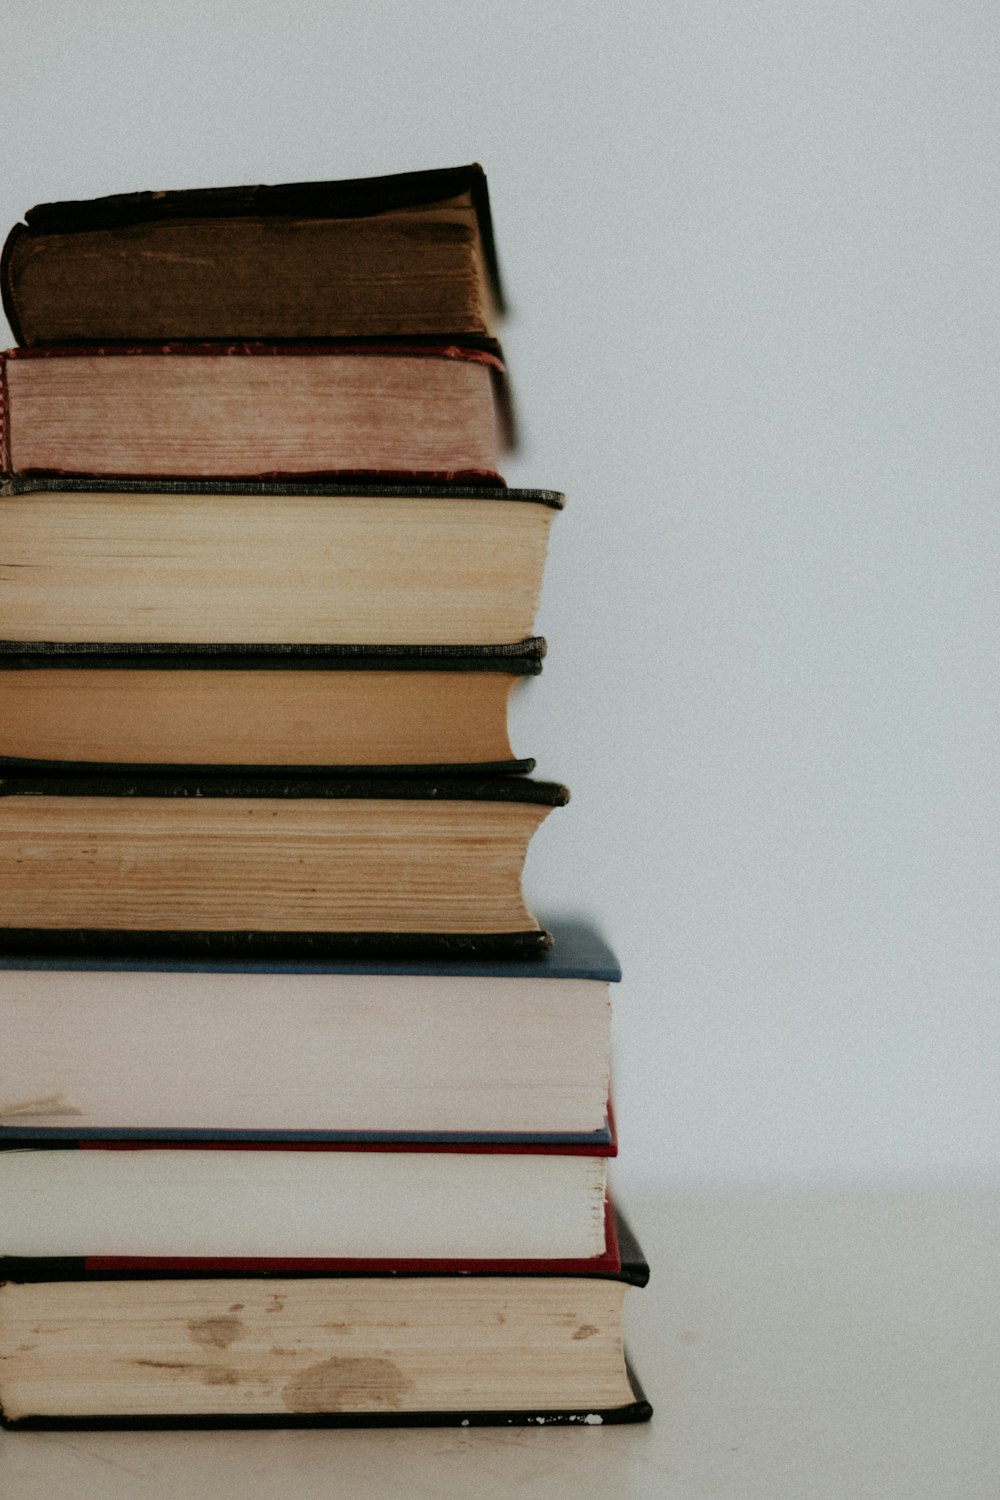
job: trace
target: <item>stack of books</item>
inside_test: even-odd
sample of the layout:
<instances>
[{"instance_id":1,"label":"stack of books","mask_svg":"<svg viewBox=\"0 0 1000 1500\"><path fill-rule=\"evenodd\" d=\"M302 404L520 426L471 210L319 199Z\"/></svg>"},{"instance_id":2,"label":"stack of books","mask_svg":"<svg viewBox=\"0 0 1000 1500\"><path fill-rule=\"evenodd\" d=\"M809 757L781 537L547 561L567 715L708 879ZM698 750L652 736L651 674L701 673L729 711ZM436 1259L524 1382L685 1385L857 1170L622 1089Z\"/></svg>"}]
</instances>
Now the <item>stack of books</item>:
<instances>
[{"instance_id":1,"label":"stack of books","mask_svg":"<svg viewBox=\"0 0 1000 1500\"><path fill-rule=\"evenodd\" d=\"M7 238L0 280L18 347L0 360L0 759L0 1033L0 1406L8 1426L380 1425L636 1421L651 1413L622 1353L622 1296L649 1274L627 1225L610 1207L609 992L619 973L612 953L585 924L545 931L522 897L521 873L532 832L568 795L513 756L506 725L510 690L540 669L545 644L532 634L549 530L562 496L506 487L498 468L512 425L497 329L502 302L484 175L471 167L349 182L137 195L35 207Z\"/></svg>"}]
</instances>

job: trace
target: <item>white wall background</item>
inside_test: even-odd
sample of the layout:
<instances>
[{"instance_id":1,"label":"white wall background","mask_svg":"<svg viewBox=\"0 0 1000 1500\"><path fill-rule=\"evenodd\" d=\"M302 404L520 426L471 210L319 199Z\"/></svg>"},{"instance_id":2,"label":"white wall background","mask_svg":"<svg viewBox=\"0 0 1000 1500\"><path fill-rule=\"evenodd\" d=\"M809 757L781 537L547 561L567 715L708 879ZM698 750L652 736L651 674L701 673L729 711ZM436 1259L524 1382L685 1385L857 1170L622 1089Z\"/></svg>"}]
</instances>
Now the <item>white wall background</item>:
<instances>
[{"instance_id":1,"label":"white wall background","mask_svg":"<svg viewBox=\"0 0 1000 1500\"><path fill-rule=\"evenodd\" d=\"M590 911L619 949L627 975L618 995L616 1063L622 1146L618 1180L692 1182L930 1177L994 1173L1000 1163L997 901L997 397L1000 12L990 0L667 0L654 3L296 0L2 0L0 229L37 201L139 189L348 176L481 160L488 169L503 267L515 313L504 336L527 439L510 481L566 489L571 504L556 526L541 621L551 656L519 706L516 744L575 792L538 837L527 882L540 911Z\"/></svg>"}]
</instances>

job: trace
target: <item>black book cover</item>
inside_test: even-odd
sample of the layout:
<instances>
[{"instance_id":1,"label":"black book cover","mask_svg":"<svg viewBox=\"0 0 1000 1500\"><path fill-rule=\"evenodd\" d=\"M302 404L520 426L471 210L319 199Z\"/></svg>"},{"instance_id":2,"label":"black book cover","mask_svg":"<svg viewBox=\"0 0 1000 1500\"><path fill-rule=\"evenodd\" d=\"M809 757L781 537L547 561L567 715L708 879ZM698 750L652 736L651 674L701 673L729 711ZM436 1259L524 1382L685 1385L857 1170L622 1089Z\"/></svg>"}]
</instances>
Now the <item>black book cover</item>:
<instances>
[{"instance_id":1,"label":"black book cover","mask_svg":"<svg viewBox=\"0 0 1000 1500\"><path fill-rule=\"evenodd\" d=\"M12 1421L0 1409L0 1425L13 1430L102 1430L275 1429L296 1427L348 1428L476 1426L616 1425L649 1421L654 1411L628 1360L625 1365L634 1400L624 1405L607 1408L462 1409L443 1411L335 1412L232 1414L102 1416L96 1415L69 1417L35 1415ZM18 1260L0 1258L0 1281L16 1282L140 1280L185 1279L184 1272L89 1272L80 1261L71 1258ZM650 1270L628 1220L616 1208L615 1217L621 1269L589 1272L594 1279L617 1280L638 1288L647 1285ZM447 1272L378 1272L397 1279L447 1279ZM316 1278L317 1272L296 1273L296 1279ZM236 1279L232 1272L219 1272L222 1279ZM266 1278L267 1273L253 1272L253 1279ZM199 1271L197 1281L213 1274ZM488 1273L469 1272L469 1279ZM346 1272L351 1277L372 1273Z\"/></svg>"},{"instance_id":2,"label":"black book cover","mask_svg":"<svg viewBox=\"0 0 1000 1500\"><path fill-rule=\"evenodd\" d=\"M0 672L28 670L235 671L491 672L516 677L539 675L547 647L543 638L535 637L508 645L415 645L176 643L115 643L0 640ZM223 771L291 777L323 777L331 773L359 775L528 774L536 767L533 757L492 762L376 765L228 764ZM170 763L55 760L0 755L0 771L34 770L65 774L83 772L139 775L176 773L176 766ZM185 771L194 775L219 773L219 766L185 761Z\"/></svg>"},{"instance_id":3,"label":"black book cover","mask_svg":"<svg viewBox=\"0 0 1000 1500\"><path fill-rule=\"evenodd\" d=\"M552 934L542 929L497 933L457 933L305 931L74 929L10 927L0 929L0 955L7 957L103 958L113 962L144 958L177 959L203 958L224 961L248 960L266 962L319 961L331 958L358 960L520 960L536 963L552 946Z\"/></svg>"},{"instance_id":4,"label":"black book cover","mask_svg":"<svg viewBox=\"0 0 1000 1500\"><path fill-rule=\"evenodd\" d=\"M232 495L237 496L281 495L346 496L379 500L383 498L425 498L497 501L540 504L556 511L564 508L565 496L553 490L482 486L399 484L359 484L306 480L182 480L169 477L131 479L67 476L18 476L0 475L0 496L18 496L38 492Z\"/></svg>"},{"instance_id":5,"label":"black book cover","mask_svg":"<svg viewBox=\"0 0 1000 1500\"><path fill-rule=\"evenodd\" d=\"M530 803L555 807L565 805L570 798L566 787L556 783L501 776L448 776L372 777L337 775L284 777L257 773L196 775L180 771L170 774L103 775L86 773L66 774L33 772L11 773L0 777L0 796L56 796L153 798L382 799L417 801L476 801Z\"/></svg>"},{"instance_id":6,"label":"black book cover","mask_svg":"<svg viewBox=\"0 0 1000 1500\"><path fill-rule=\"evenodd\" d=\"M283 959L319 959L332 956L399 958L466 957L535 959L551 947L552 937L547 931L434 933L400 932L85 929L0 927L0 954L82 957L98 954L114 960L142 956ZM24 771L0 776L0 796L45 796L139 798L385 799L409 801L481 801L563 806L570 798L565 786L514 776L362 776L234 774L195 775L188 772L104 774Z\"/></svg>"},{"instance_id":7,"label":"black book cover","mask_svg":"<svg viewBox=\"0 0 1000 1500\"><path fill-rule=\"evenodd\" d=\"M546 650L545 639L535 637L507 645L366 645L362 644L116 643L0 640L0 671L39 668L199 670L442 671L449 672L489 671L519 676L540 674Z\"/></svg>"},{"instance_id":8,"label":"black book cover","mask_svg":"<svg viewBox=\"0 0 1000 1500\"><path fill-rule=\"evenodd\" d=\"M654 1411L631 1365L626 1361L626 1369L634 1400L626 1405L609 1408L490 1410L461 1409L442 1411L331 1413L278 1413L237 1415L227 1414L56 1417L32 1416L13 1421L0 1410L0 1426L12 1431L191 1430L322 1428L573 1426L620 1425L650 1421Z\"/></svg>"}]
</instances>

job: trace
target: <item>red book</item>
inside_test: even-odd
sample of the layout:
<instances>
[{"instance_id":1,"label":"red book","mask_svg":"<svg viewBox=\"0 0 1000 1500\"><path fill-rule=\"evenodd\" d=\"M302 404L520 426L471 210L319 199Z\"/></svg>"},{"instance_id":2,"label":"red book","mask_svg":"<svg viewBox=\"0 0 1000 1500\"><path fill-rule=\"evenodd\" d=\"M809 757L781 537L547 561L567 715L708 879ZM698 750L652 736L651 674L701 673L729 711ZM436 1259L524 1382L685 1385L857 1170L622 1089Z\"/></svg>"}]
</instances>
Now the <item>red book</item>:
<instances>
[{"instance_id":1,"label":"red book","mask_svg":"<svg viewBox=\"0 0 1000 1500\"><path fill-rule=\"evenodd\" d=\"M312 478L502 484L497 455L510 436L509 403L500 349L440 343L269 345L260 342L17 349L0 356L0 469L23 476L73 474L109 478L146 478L165 475L183 479Z\"/></svg>"},{"instance_id":2,"label":"red book","mask_svg":"<svg viewBox=\"0 0 1000 1500\"><path fill-rule=\"evenodd\" d=\"M438 1271L573 1272L618 1266L618 1249L607 1209L607 1158L617 1152L613 1135L609 1145L497 1145L486 1143L314 1143L61 1141L20 1139L0 1151L0 1200L5 1204L0 1234L0 1260L68 1259L96 1270L144 1268L187 1271L305 1269L315 1272L434 1270Z\"/></svg>"}]
</instances>

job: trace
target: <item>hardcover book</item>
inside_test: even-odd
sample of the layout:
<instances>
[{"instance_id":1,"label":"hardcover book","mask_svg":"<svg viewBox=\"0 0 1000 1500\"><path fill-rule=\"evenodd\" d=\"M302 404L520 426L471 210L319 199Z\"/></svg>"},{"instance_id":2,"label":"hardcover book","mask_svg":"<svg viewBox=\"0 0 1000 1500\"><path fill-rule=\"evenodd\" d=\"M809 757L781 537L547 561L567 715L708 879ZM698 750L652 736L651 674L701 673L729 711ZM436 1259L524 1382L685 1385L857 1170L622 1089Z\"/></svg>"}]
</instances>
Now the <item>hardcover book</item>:
<instances>
[{"instance_id":1,"label":"hardcover book","mask_svg":"<svg viewBox=\"0 0 1000 1500\"><path fill-rule=\"evenodd\" d=\"M191 644L99 645L0 641L0 765L46 768L218 771L222 767L307 775L342 771L377 772L531 771L534 761L514 758L507 730L507 709L515 685L541 670L545 641L533 638L506 646L268 646Z\"/></svg>"},{"instance_id":2,"label":"hardcover book","mask_svg":"<svg viewBox=\"0 0 1000 1500\"><path fill-rule=\"evenodd\" d=\"M125 194L93 200L38 205L9 234L0 264L3 305L17 342L28 346L69 342L209 340L295 340L361 336L458 338L490 335L502 302L485 175L478 165L332 182Z\"/></svg>"},{"instance_id":3,"label":"hardcover book","mask_svg":"<svg viewBox=\"0 0 1000 1500\"><path fill-rule=\"evenodd\" d=\"M235 1265L307 1263L314 1268L342 1269L345 1262L426 1262L456 1270L535 1265L567 1271L614 1254L607 1228L607 1159L616 1146L382 1142L63 1141L44 1135L0 1142L0 1257L76 1257L101 1267Z\"/></svg>"},{"instance_id":4,"label":"hardcover book","mask_svg":"<svg viewBox=\"0 0 1000 1500\"><path fill-rule=\"evenodd\" d=\"M640 1249L608 1198L608 1164L618 1147L609 1095L609 990L618 965L591 929L543 930L520 884L531 835L567 790L525 777L505 731L509 689L542 660L534 629L555 492L507 489L497 467L512 434L509 389L494 332L503 305L484 174L477 166L336 182L141 194L37 206L9 235L0 260L0 290L19 348L0 358L0 1059L0 1426L31 1428L580 1424L644 1421L652 1412L624 1357L624 1291L649 1277Z\"/></svg>"},{"instance_id":5,"label":"hardcover book","mask_svg":"<svg viewBox=\"0 0 1000 1500\"><path fill-rule=\"evenodd\" d=\"M538 953L551 941L525 905L520 879L529 839L550 809L569 800L565 787L515 777L309 778L49 775L23 773L0 779L0 948L9 951L128 953L200 952L273 957L344 953Z\"/></svg>"},{"instance_id":6,"label":"hardcover book","mask_svg":"<svg viewBox=\"0 0 1000 1500\"><path fill-rule=\"evenodd\" d=\"M501 484L498 453L509 410L500 352L459 345L265 345L231 344L58 348L11 351L0 357L0 469L24 475L169 476L176 478L311 477Z\"/></svg>"},{"instance_id":7,"label":"hardcover book","mask_svg":"<svg viewBox=\"0 0 1000 1500\"><path fill-rule=\"evenodd\" d=\"M296 645L508 645L532 637L552 516L563 506L562 496L548 491L452 487L347 486L313 483L13 478L0 487L0 638L10 642Z\"/></svg>"},{"instance_id":8,"label":"hardcover book","mask_svg":"<svg viewBox=\"0 0 1000 1500\"><path fill-rule=\"evenodd\" d=\"M621 974L612 952L586 923L553 923L554 946L534 960L447 959L423 962L326 960L293 962L75 959L64 957L0 957L0 1140L109 1138L400 1141L572 1144L601 1148L612 1143L608 1112L610 990Z\"/></svg>"},{"instance_id":9,"label":"hardcover book","mask_svg":"<svg viewBox=\"0 0 1000 1500\"><path fill-rule=\"evenodd\" d=\"M5 1426L31 1428L588 1424L647 1421L652 1411L624 1357L622 1312L627 1288L645 1286L649 1269L626 1223L618 1216L616 1264L567 1274L532 1270L516 1274L471 1271L458 1275L368 1265L340 1274L274 1270L250 1273L88 1269L69 1261L7 1262L0 1292L0 1407Z\"/></svg>"}]
</instances>

